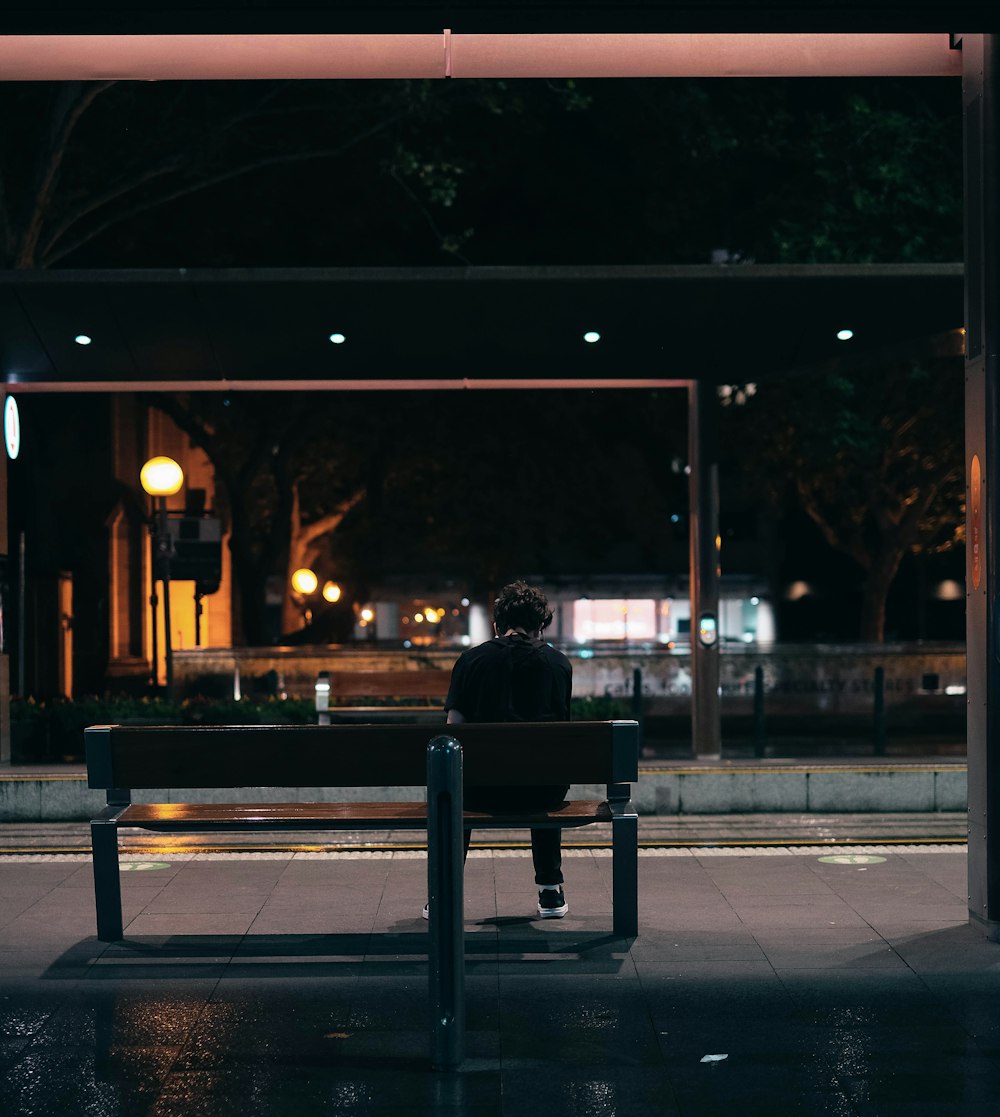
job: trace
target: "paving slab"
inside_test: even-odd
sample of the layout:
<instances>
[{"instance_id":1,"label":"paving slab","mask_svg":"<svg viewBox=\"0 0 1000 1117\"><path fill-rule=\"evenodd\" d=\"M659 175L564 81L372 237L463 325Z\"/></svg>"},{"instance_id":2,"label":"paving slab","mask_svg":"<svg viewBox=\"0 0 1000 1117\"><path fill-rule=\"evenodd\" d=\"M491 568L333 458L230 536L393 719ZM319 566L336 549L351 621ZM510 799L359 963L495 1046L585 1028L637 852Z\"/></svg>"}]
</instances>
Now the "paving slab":
<instances>
[{"instance_id":1,"label":"paving slab","mask_svg":"<svg viewBox=\"0 0 1000 1117\"><path fill-rule=\"evenodd\" d=\"M565 861L570 914L565 920L536 920L530 858L525 850L474 850L466 871L466 1060L454 1073L430 1070L424 857L420 851L184 851L124 860L125 940L114 945L97 942L87 853L0 855L0 1114L177 1117L306 1114L464 1114L496 1117L729 1114L956 1117L991 1112L1000 1091L1000 948L966 923L964 847L866 843L836 848L816 846L646 849L640 859L640 936L630 941L611 934L611 863L606 850L575 850Z\"/></svg>"}]
</instances>

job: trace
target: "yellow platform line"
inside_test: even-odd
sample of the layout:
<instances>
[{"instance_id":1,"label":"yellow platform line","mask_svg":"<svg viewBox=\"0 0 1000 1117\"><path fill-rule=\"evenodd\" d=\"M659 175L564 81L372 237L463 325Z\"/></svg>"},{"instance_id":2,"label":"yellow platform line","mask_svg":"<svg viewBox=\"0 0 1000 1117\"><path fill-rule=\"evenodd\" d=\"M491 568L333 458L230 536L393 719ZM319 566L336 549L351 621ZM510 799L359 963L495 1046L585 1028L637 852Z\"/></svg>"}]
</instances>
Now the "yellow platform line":
<instances>
[{"instance_id":1,"label":"yellow platform line","mask_svg":"<svg viewBox=\"0 0 1000 1117\"><path fill-rule=\"evenodd\" d=\"M832 765L797 765L774 767L704 768L691 767L679 768L640 768L639 779L651 775L693 775L708 776L758 774L766 775L815 773L860 774L890 774L916 772L967 772L967 763L950 764L925 764L848 766Z\"/></svg>"},{"instance_id":2,"label":"yellow platform line","mask_svg":"<svg viewBox=\"0 0 1000 1117\"><path fill-rule=\"evenodd\" d=\"M834 838L757 839L683 840L639 840L639 849L672 848L729 848L882 845L965 845L967 836L955 837L934 837ZM409 843L405 844L336 845L324 844L283 844L188 846L123 846L121 852L128 855L161 856L207 853L263 853L268 852L311 853L335 850L361 852L418 852L426 850L426 844ZM90 854L89 847L50 846L46 847L12 847L0 849L0 856ZM473 850L529 850L530 842L472 843ZM611 842L563 843L562 849L612 849Z\"/></svg>"}]
</instances>

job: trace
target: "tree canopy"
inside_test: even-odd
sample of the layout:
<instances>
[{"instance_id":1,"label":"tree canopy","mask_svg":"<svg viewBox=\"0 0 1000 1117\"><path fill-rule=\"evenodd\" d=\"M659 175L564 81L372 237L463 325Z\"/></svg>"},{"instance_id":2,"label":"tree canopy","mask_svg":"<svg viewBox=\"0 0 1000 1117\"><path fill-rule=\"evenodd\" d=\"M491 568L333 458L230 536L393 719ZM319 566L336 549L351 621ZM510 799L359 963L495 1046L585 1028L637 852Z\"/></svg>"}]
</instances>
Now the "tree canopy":
<instances>
[{"instance_id":1,"label":"tree canopy","mask_svg":"<svg viewBox=\"0 0 1000 1117\"><path fill-rule=\"evenodd\" d=\"M0 83L0 267L524 264L947 261L961 258L961 108L958 82L948 79L671 80L427 82ZM405 555L415 570L465 555L487 582L504 567L621 564L622 511L636 552L661 563L668 528L632 513L642 502L658 516L674 498L663 472L663 437L649 417L677 426L654 408L606 412L629 433L622 439L582 434L602 427L583 398L564 395L541 407L504 399L487 415L468 402L449 401L436 422L427 401L394 409L333 399L242 401L209 396L156 400L213 457L232 515L235 570L250 637L266 579L303 557L329 553L372 574ZM828 540L863 566L872 593L896 569L887 557L944 540L952 482L944 462L962 424L945 429L949 408L905 422L913 391L944 374L936 356L930 363L892 362L860 382L838 370L768 388L741 439L772 431L772 442L740 457L743 471L758 458L774 486L782 470L796 478L798 498ZM877 607L868 605L864 631L878 633ZM852 470L873 471L880 485L868 486ZM805 435L813 421L826 433L811 441Z\"/></svg>"},{"instance_id":2,"label":"tree canopy","mask_svg":"<svg viewBox=\"0 0 1000 1117\"><path fill-rule=\"evenodd\" d=\"M907 554L932 554L948 550L964 540L963 393L962 335L958 332L855 362L846 361L761 384L743 405L725 408L725 424L742 461L749 457L755 462L754 482L763 482L765 499L777 506L791 493L831 547L849 557L864 573L859 636L866 641L884 640L887 594Z\"/></svg>"}]
</instances>

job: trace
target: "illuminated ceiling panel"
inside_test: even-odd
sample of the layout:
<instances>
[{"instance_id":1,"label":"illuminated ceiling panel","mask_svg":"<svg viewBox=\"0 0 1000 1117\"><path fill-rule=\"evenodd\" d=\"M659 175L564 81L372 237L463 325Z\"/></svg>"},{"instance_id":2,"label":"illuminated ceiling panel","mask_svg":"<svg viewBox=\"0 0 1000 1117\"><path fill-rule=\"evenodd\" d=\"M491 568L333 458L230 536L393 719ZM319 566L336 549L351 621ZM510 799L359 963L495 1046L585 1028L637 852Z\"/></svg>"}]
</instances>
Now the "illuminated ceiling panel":
<instances>
[{"instance_id":1,"label":"illuminated ceiling panel","mask_svg":"<svg viewBox=\"0 0 1000 1117\"><path fill-rule=\"evenodd\" d=\"M949 34L459 34L444 30L435 34L312 34L0 35L0 73L7 81L119 79L123 80L288 79L637 77L958 76L961 72L961 52L951 49Z\"/></svg>"}]
</instances>

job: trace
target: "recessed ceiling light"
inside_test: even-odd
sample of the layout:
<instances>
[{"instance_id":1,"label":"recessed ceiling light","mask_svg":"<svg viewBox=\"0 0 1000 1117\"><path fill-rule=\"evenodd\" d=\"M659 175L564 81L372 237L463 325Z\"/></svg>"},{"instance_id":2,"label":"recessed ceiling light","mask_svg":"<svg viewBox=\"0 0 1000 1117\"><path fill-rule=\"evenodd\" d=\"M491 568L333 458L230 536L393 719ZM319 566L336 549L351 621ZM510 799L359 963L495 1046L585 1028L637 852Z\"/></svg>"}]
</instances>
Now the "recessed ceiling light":
<instances>
[{"instance_id":1,"label":"recessed ceiling light","mask_svg":"<svg viewBox=\"0 0 1000 1117\"><path fill-rule=\"evenodd\" d=\"M846 328L838 331L836 336L839 340L844 341L852 339L854 335L854 331L848 328Z\"/></svg>"},{"instance_id":2,"label":"recessed ceiling light","mask_svg":"<svg viewBox=\"0 0 1000 1117\"><path fill-rule=\"evenodd\" d=\"M583 336L584 341L591 344L598 342L601 337L600 333L596 331L588 331Z\"/></svg>"},{"instance_id":3,"label":"recessed ceiling light","mask_svg":"<svg viewBox=\"0 0 1000 1117\"><path fill-rule=\"evenodd\" d=\"M329 335L329 341L334 344L338 345L343 344L346 340L346 336L342 333L338 332L334 332Z\"/></svg>"},{"instance_id":4,"label":"recessed ceiling light","mask_svg":"<svg viewBox=\"0 0 1000 1117\"><path fill-rule=\"evenodd\" d=\"M82 346L86 346L92 343L92 339L89 335L83 334L78 334L74 339L75 343Z\"/></svg>"}]
</instances>

